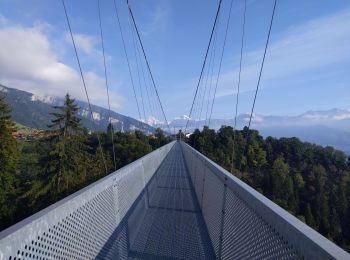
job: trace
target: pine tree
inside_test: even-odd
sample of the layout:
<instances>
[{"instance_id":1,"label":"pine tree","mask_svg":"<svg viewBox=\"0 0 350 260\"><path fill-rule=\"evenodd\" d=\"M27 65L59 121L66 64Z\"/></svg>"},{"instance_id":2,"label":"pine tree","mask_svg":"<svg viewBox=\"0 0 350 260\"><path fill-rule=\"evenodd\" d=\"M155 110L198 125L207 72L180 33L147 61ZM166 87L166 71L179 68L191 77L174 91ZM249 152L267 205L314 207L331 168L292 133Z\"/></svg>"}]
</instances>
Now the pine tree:
<instances>
[{"instance_id":1,"label":"pine tree","mask_svg":"<svg viewBox=\"0 0 350 260\"><path fill-rule=\"evenodd\" d=\"M78 107L75 103L75 100L71 98L67 92L63 106L54 106L54 108L60 111L52 114L54 118L51 125L49 127L57 129L59 134L59 140L56 144L51 154L52 158L51 168L50 171L54 172L52 181L54 182L55 191L68 190L69 188L69 184L73 170L79 166L79 162L82 162L81 157L85 149L80 150L81 142L85 141L77 134L81 133L80 119L77 117Z\"/></svg>"},{"instance_id":2,"label":"pine tree","mask_svg":"<svg viewBox=\"0 0 350 260\"><path fill-rule=\"evenodd\" d=\"M114 132L114 128L112 124L113 123L109 123L107 127L106 138L106 143L110 146L112 146L112 142L114 141L114 138L112 138L112 134L114 137L115 130Z\"/></svg>"},{"instance_id":3,"label":"pine tree","mask_svg":"<svg viewBox=\"0 0 350 260\"><path fill-rule=\"evenodd\" d=\"M274 162L271 171L272 176L273 196L274 199L285 199L285 192L287 191L281 189L281 187L285 187L286 179L288 177L289 173L289 164L285 163L282 157L278 157Z\"/></svg>"},{"instance_id":4,"label":"pine tree","mask_svg":"<svg viewBox=\"0 0 350 260\"><path fill-rule=\"evenodd\" d=\"M302 142L296 138L278 138L268 137L264 140L257 131L245 127L242 131L236 130L235 147L233 160L235 168L233 174L302 220L325 236L331 239L350 252L350 157L346 157L344 153L331 147L322 147L318 145ZM232 153L232 140L230 136L234 131L223 125L218 132L211 135L209 129L195 130L188 140L190 145L216 162L226 169L230 169L232 159L225 156Z\"/></svg>"},{"instance_id":5,"label":"pine tree","mask_svg":"<svg viewBox=\"0 0 350 260\"><path fill-rule=\"evenodd\" d=\"M40 176L38 183L33 184L33 189L30 191L33 202L40 198L45 200L50 203L62 197L67 195L87 180L88 168L93 161L92 156L88 153L87 136L80 124L80 119L77 114L79 109L74 100L67 93L63 106L54 106L54 108L59 111L51 114L53 116L52 123L49 127L54 129L52 130L57 133L52 139L52 152L41 160L45 164L44 176Z\"/></svg>"},{"instance_id":6,"label":"pine tree","mask_svg":"<svg viewBox=\"0 0 350 260\"><path fill-rule=\"evenodd\" d=\"M54 119L52 120L52 124L47 127L58 129L59 133L59 135L64 137L67 135L71 135L76 134L81 130L80 123L81 120L77 115L79 108L75 103L75 99L72 99L68 93L67 93L65 97L65 101L63 106L56 106L52 107L54 108L60 111L61 112L55 113L49 113L54 116Z\"/></svg>"},{"instance_id":7,"label":"pine tree","mask_svg":"<svg viewBox=\"0 0 350 260\"><path fill-rule=\"evenodd\" d=\"M305 216L306 222L309 226L314 227L315 227L315 221L312 213L311 208L309 203L308 202L306 208L305 212Z\"/></svg>"},{"instance_id":8,"label":"pine tree","mask_svg":"<svg viewBox=\"0 0 350 260\"><path fill-rule=\"evenodd\" d=\"M16 171L18 158L17 143L11 134L15 131L14 124L11 119L11 110L5 101L4 97L0 96L0 229L6 225L14 216L14 212L16 208L16 203L14 203L16 196L16 178L17 180Z\"/></svg>"}]
</instances>

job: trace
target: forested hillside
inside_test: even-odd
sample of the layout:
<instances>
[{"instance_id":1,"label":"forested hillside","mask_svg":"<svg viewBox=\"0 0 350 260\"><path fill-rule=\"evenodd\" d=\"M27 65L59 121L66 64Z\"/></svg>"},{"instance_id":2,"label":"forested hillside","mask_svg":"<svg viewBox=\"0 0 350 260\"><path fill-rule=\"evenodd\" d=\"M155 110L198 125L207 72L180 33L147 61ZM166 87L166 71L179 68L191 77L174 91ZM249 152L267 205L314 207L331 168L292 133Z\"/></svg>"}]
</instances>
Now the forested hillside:
<instances>
[{"instance_id":1,"label":"forested hillside","mask_svg":"<svg viewBox=\"0 0 350 260\"><path fill-rule=\"evenodd\" d=\"M241 131L235 131L235 140L233 128L224 126L217 132L207 128L202 131L196 130L190 137L188 141L190 145L231 172L232 152L234 146L232 173L288 211L345 249L350 251L350 157L346 157L344 153L331 147L325 147L303 142L296 138L282 138L278 139L270 137L264 138L256 131L245 128Z\"/></svg>"},{"instance_id":2,"label":"forested hillside","mask_svg":"<svg viewBox=\"0 0 350 260\"><path fill-rule=\"evenodd\" d=\"M114 132L110 125L105 132L91 133L81 126L81 120L77 115L78 107L74 99L67 95L64 104L53 108L54 113L50 113L51 123L43 138L32 140L17 140L13 136L16 126L11 119L11 109L2 96L0 99L0 230L9 226L102 177L114 170L112 151L112 132L116 153L116 168L120 168L170 141L159 128L154 136L147 136L138 131L126 133ZM195 148L230 171L233 157L232 173L321 233L349 251L350 243L350 159L342 152L335 149L302 142L296 138L263 138L256 130L233 131L232 127L223 127L217 132L207 128L202 131L196 130L187 141ZM99 136L107 168L103 162L98 138ZM234 151L232 156L232 146Z\"/></svg>"},{"instance_id":3,"label":"forested hillside","mask_svg":"<svg viewBox=\"0 0 350 260\"><path fill-rule=\"evenodd\" d=\"M114 166L112 152L112 132L115 146L116 158L116 169L120 168L170 141L159 128L153 136L146 136L140 131L125 133L118 132L114 133L113 129L110 125L105 132L93 133L89 134L87 130L81 126L81 119L77 116L78 107L74 99L67 95L64 104L60 106L53 107L53 113L49 114L51 123L43 138L35 140L19 140L12 137L16 127L11 118L11 108L0 95L0 231L7 227L40 210L102 177L114 171ZM104 156L104 161L99 147L98 136L100 140Z\"/></svg>"},{"instance_id":4,"label":"forested hillside","mask_svg":"<svg viewBox=\"0 0 350 260\"><path fill-rule=\"evenodd\" d=\"M6 87L0 84L0 95L4 96L6 101L11 107L13 120L28 127L47 130L47 126L51 120L50 112L54 112L53 106L58 105L62 105L64 102L64 98L51 96L40 96L24 91L12 88ZM113 126L116 131L126 131L139 130L145 133L154 133L155 129L147 124L130 117L112 111L109 113L108 109L98 106L92 104L92 106L94 121L91 117L88 103L78 100L75 101L79 108L77 115L81 120L81 125L92 131L105 131L109 122L109 117L111 117Z\"/></svg>"}]
</instances>

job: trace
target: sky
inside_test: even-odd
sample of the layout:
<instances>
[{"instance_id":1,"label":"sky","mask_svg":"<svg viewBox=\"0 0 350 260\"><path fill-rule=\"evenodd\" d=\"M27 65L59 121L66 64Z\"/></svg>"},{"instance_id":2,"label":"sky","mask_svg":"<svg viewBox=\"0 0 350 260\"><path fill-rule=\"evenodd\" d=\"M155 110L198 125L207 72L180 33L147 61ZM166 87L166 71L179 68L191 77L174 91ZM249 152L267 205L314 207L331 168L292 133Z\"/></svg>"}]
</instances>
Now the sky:
<instances>
[{"instance_id":1,"label":"sky","mask_svg":"<svg viewBox=\"0 0 350 260\"><path fill-rule=\"evenodd\" d=\"M325 110L333 108L350 109L350 2L345 0L278 0L277 7L254 113L268 115L298 115L310 110ZM42 95L63 96L67 92L81 101L86 99L66 21L61 0L0 0L0 84ZM218 3L212 0L129 0L131 5L165 113L169 120L189 113L202 65ZM97 0L66 0L66 5L89 93L92 103L108 108L98 15ZM137 107L118 26L113 0L101 0L102 25L107 63L107 74L112 110L139 119ZM250 112L257 82L273 6L273 0L248 0L242 61L241 88L238 113ZM212 118L233 118L237 89L244 4L244 0L233 0L231 15L213 112ZM163 120L152 84L139 46L133 40L134 35L125 0L116 0L131 66L135 90L142 118L154 117ZM207 107L211 106L231 0L223 0L217 28L209 54L192 117L205 118Z\"/></svg>"}]
</instances>

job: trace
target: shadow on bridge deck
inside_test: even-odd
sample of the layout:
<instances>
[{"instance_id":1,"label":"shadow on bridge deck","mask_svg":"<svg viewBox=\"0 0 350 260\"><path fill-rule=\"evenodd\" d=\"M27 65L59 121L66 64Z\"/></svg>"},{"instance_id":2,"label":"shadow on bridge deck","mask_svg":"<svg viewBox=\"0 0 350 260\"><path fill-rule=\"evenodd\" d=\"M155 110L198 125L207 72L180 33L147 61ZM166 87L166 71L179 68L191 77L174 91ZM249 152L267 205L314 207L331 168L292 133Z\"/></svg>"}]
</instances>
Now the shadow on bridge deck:
<instances>
[{"instance_id":1,"label":"shadow on bridge deck","mask_svg":"<svg viewBox=\"0 0 350 260\"><path fill-rule=\"evenodd\" d=\"M169 153L155 174L112 235L97 257L99 259L127 259L215 259L214 253L205 225L184 160L180 145L177 143Z\"/></svg>"}]
</instances>

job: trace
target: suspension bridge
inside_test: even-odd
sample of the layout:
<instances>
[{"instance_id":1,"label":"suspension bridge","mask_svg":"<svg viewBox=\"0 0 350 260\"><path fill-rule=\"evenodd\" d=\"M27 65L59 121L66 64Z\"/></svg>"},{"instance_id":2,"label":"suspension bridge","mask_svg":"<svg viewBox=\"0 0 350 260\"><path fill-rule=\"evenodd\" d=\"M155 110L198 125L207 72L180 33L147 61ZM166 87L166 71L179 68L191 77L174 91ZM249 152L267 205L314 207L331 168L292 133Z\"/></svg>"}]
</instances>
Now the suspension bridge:
<instances>
[{"instance_id":1,"label":"suspension bridge","mask_svg":"<svg viewBox=\"0 0 350 260\"><path fill-rule=\"evenodd\" d=\"M29 217L0 233L0 259L7 260L30 259L204 259L350 259L350 255L342 249L209 159L180 140L172 142L160 148ZM196 113L201 117L206 93L214 95L210 106L208 98L206 113L209 126L220 74L219 70L212 90L201 87L205 72L210 73L213 54L212 40L217 38L216 30L222 1L220 0L216 14L207 49L186 126L185 135L189 125L191 116ZM151 81L158 105L150 104L150 109L159 110L169 126L132 10L128 2L129 15L135 31L134 40L139 42L135 55L142 53ZM269 41L277 1L275 0L250 117L248 128L250 127ZM118 15L117 5L114 1L119 29L128 66L133 90L140 119L142 110L145 117L144 104L139 104L130 67L130 64ZM83 85L93 118L89 96L74 39L68 13L64 0L62 0L64 11L75 52ZM110 102L101 17L100 1L98 1L99 20L108 107ZM244 17L241 41L240 64L235 119L237 113L244 38L245 15L247 6L244 0ZM226 24L225 39L220 58L220 69L224 51L230 16ZM113 160L117 157L113 146ZM99 139L100 151L104 154ZM208 67L207 59L211 49Z\"/></svg>"},{"instance_id":2,"label":"suspension bridge","mask_svg":"<svg viewBox=\"0 0 350 260\"><path fill-rule=\"evenodd\" d=\"M349 254L259 193L183 142L175 141L149 154L20 222L0 233L0 259L8 260L21 259L199 259L349 259Z\"/></svg>"}]
</instances>

